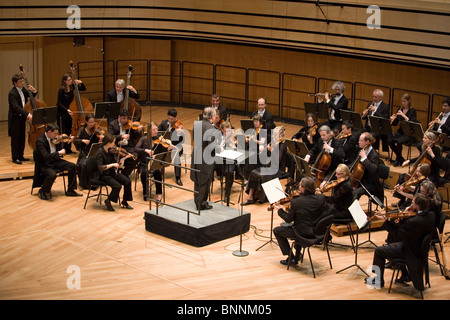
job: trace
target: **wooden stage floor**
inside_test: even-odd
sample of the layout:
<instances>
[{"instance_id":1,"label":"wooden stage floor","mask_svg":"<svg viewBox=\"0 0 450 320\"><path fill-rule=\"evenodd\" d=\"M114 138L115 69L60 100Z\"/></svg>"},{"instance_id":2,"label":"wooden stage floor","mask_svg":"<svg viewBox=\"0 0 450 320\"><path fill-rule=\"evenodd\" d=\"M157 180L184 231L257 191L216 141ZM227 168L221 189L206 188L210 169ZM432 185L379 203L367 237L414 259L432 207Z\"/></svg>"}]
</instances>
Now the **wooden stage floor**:
<instances>
[{"instance_id":1,"label":"wooden stage floor","mask_svg":"<svg viewBox=\"0 0 450 320\"><path fill-rule=\"evenodd\" d=\"M234 256L233 251L240 249L240 236L198 248L150 233L145 230L143 215L150 203L143 201L140 181L136 186L132 210L120 209L115 205L116 211L111 213L92 199L88 201L87 209L82 209L87 191L83 190L84 197L74 198L64 197L62 181L59 177L52 189L53 200L41 201L35 192L30 194L33 170L32 161L21 165L12 164L6 122L0 122L0 133L4 138L0 143L5 151L0 160L0 299L47 300L131 300L284 300L417 300L419 295L410 286L394 285L392 293L388 294L388 289L370 289L363 282L365 275L355 267L338 274L337 271L354 264L356 258L350 248L329 246L333 269L329 268L326 252L317 246L310 250L317 276L313 278L308 258L301 264L288 270L278 262L283 258L277 245L272 243L256 250L269 240L271 221L266 204L257 204L246 207L251 213L251 229L242 236L242 249L250 253L245 257ZM450 299L450 282L442 277L438 266L430 261L431 288L425 289L424 296L427 300ZM365 271L371 266L374 251L372 246L366 246L358 251L358 263ZM177 108L180 119L189 130L200 111L195 109ZM191 193L168 189L166 193L166 203L174 203L189 200ZM158 123L165 118L168 107L152 107L152 120ZM384 230L371 231L371 240L377 245L382 245L387 237ZM350 244L348 237L333 234L333 243ZM186 188L194 188L189 176L183 171L182 180ZM298 126L285 124L287 137L298 131ZM220 199L220 189L216 180L211 201ZM231 200L237 204L240 187L234 184ZM70 287L75 275L79 275L80 288ZM174 182L173 171L169 169L166 175L167 182ZM150 119L150 111L144 108L143 122ZM233 114L231 121L236 126L240 117ZM360 234L360 243L368 239L368 233ZM394 179L403 169L392 168ZM283 221L274 214L274 227ZM386 270L385 279L390 280L392 270ZM31 158L33 152L27 147L25 156ZM362 206L367 206L367 200L364 196L360 201ZM68 155L67 160L76 161L76 155ZM392 202L392 191L386 191L388 197ZM448 223L445 231L450 231Z\"/></svg>"}]
</instances>

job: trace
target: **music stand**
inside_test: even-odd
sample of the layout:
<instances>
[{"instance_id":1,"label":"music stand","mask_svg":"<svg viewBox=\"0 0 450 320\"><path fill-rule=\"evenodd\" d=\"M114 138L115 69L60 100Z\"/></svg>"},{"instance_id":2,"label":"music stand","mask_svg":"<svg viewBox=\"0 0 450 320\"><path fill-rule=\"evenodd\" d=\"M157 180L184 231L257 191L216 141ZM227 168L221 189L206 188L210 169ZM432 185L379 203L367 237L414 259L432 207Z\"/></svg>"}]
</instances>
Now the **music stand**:
<instances>
[{"instance_id":1,"label":"music stand","mask_svg":"<svg viewBox=\"0 0 450 320\"><path fill-rule=\"evenodd\" d=\"M361 114L350 110L341 110L340 112L342 120L344 121L346 120L351 121L353 125L353 129L355 132L363 128L363 126Z\"/></svg>"},{"instance_id":2,"label":"music stand","mask_svg":"<svg viewBox=\"0 0 450 320\"><path fill-rule=\"evenodd\" d=\"M329 118L328 109L327 105L324 103L314 103L304 102L305 110L306 113L312 113L316 115L316 118L321 119L327 119Z\"/></svg>"},{"instance_id":3,"label":"music stand","mask_svg":"<svg viewBox=\"0 0 450 320\"><path fill-rule=\"evenodd\" d=\"M371 128L373 132L377 133L380 135L385 135L389 137L393 136L392 135L392 127L390 123L390 120L382 117L374 116L370 115L369 117L368 115L371 124Z\"/></svg>"},{"instance_id":4,"label":"music stand","mask_svg":"<svg viewBox=\"0 0 450 320\"><path fill-rule=\"evenodd\" d=\"M303 141L296 141L289 139L285 139L286 145L290 153L299 157L303 158L307 155L308 151L308 149Z\"/></svg>"},{"instance_id":5,"label":"music stand","mask_svg":"<svg viewBox=\"0 0 450 320\"><path fill-rule=\"evenodd\" d=\"M401 120L403 121L400 121L400 127L405 135L415 138L415 139L420 141L423 137L424 133L421 123Z\"/></svg>"},{"instance_id":6,"label":"music stand","mask_svg":"<svg viewBox=\"0 0 450 320\"><path fill-rule=\"evenodd\" d=\"M100 142L98 143L94 143L92 144L88 154L87 158L91 158L96 157L96 154L99 148L101 147L102 143Z\"/></svg>"},{"instance_id":7,"label":"music stand","mask_svg":"<svg viewBox=\"0 0 450 320\"><path fill-rule=\"evenodd\" d=\"M221 198L218 202L224 202L223 199L224 192L223 191L223 178L225 175L225 184L226 186L229 178L230 164L234 164L243 154L242 152L231 150L224 150L223 152L216 154L216 158L220 159L223 171L222 169L221 186ZM230 202L228 196L226 205L229 206ZM232 160L234 162L230 163L228 160Z\"/></svg>"},{"instance_id":8,"label":"music stand","mask_svg":"<svg viewBox=\"0 0 450 320\"><path fill-rule=\"evenodd\" d=\"M114 119L118 117L120 111L121 103L117 102L97 102L99 103L95 103L94 116L94 118L99 119L99 118Z\"/></svg>"},{"instance_id":9,"label":"music stand","mask_svg":"<svg viewBox=\"0 0 450 320\"><path fill-rule=\"evenodd\" d=\"M248 130L250 129L254 129L253 120L251 119L242 119L240 120L241 124L241 129L242 129L244 133ZM262 128L265 128L265 120L262 120L261 118L260 123L264 124Z\"/></svg>"},{"instance_id":10,"label":"music stand","mask_svg":"<svg viewBox=\"0 0 450 320\"><path fill-rule=\"evenodd\" d=\"M171 159L171 151L167 152L158 153L152 157L147 157L148 162L148 166L147 168L148 172L153 172L157 170L161 170L163 174L162 175L162 180L161 182L164 182L164 168L170 165ZM149 193L150 196L151 193L151 185L149 182L148 178L148 174L147 173L146 182L148 187L147 189ZM165 184L163 183L163 192L163 202L165 202ZM151 208L151 200L150 202L150 210ZM152 161L155 160L155 159L160 161Z\"/></svg>"},{"instance_id":11,"label":"music stand","mask_svg":"<svg viewBox=\"0 0 450 320\"><path fill-rule=\"evenodd\" d=\"M32 118L32 125L41 125L51 123L56 123L57 121L57 111L58 107L54 106L54 107L43 108L39 108L33 111Z\"/></svg>"}]
</instances>

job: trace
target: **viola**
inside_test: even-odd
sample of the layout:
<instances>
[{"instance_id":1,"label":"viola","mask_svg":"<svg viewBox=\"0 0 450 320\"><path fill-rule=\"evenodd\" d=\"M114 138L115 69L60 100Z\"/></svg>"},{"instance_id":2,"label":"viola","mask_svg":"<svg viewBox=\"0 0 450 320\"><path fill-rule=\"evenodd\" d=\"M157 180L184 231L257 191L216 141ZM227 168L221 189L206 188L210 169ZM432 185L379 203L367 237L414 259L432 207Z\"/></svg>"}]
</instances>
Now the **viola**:
<instances>
[{"instance_id":1,"label":"viola","mask_svg":"<svg viewBox=\"0 0 450 320\"><path fill-rule=\"evenodd\" d=\"M321 193L327 192L337 187L338 185L347 180L347 178L339 178L341 179L334 180L327 183L322 187L319 189Z\"/></svg>"},{"instance_id":2,"label":"viola","mask_svg":"<svg viewBox=\"0 0 450 320\"><path fill-rule=\"evenodd\" d=\"M141 123L137 121L132 122L131 120L127 120L129 121L124 125L122 126L124 130L128 130L130 129L137 130L141 125Z\"/></svg>"},{"instance_id":3,"label":"viola","mask_svg":"<svg viewBox=\"0 0 450 320\"><path fill-rule=\"evenodd\" d=\"M301 196L301 194L299 191L295 191L291 193L292 194L288 196L279 200L279 201L272 204L267 208L267 211L272 211L275 207L275 206L279 204L284 205L289 203L295 198Z\"/></svg>"},{"instance_id":4,"label":"viola","mask_svg":"<svg viewBox=\"0 0 450 320\"><path fill-rule=\"evenodd\" d=\"M417 215L417 211L412 208L409 207L403 211L395 212L385 212L387 213L377 212L385 216L387 220L398 219L403 219L413 217ZM376 217L374 216L369 220L372 220Z\"/></svg>"}]
</instances>

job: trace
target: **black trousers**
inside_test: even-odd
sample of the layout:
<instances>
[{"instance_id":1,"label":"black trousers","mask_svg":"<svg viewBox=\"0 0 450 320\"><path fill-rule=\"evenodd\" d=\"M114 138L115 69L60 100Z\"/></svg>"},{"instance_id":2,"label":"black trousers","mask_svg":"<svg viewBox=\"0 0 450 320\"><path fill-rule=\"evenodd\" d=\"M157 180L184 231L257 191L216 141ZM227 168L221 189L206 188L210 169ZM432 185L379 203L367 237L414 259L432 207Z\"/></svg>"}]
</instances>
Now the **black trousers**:
<instances>
[{"instance_id":1,"label":"black trousers","mask_svg":"<svg viewBox=\"0 0 450 320\"><path fill-rule=\"evenodd\" d=\"M394 133L392 137L389 138L388 143L392 150L396 155L396 160L400 160L404 159L402 156L402 146L407 143L411 143L417 140L413 137L411 137L397 132L395 133Z\"/></svg>"},{"instance_id":2,"label":"black trousers","mask_svg":"<svg viewBox=\"0 0 450 320\"><path fill-rule=\"evenodd\" d=\"M44 177L44 181L41 188L46 193L50 193L53 184L56 179L57 175L56 169L59 171L68 171L68 186L67 191L74 191L77 187L77 183L76 166L74 163L61 159L51 163L51 167L44 167L40 168L40 171Z\"/></svg>"},{"instance_id":3,"label":"black trousers","mask_svg":"<svg viewBox=\"0 0 450 320\"><path fill-rule=\"evenodd\" d=\"M109 200L115 203L118 201L120 191L123 185L124 188L123 201L132 201L133 199L132 195L131 182L130 178L125 175L121 173L110 175L101 175L100 180L104 182L111 187L111 191L109 194Z\"/></svg>"},{"instance_id":4,"label":"black trousers","mask_svg":"<svg viewBox=\"0 0 450 320\"><path fill-rule=\"evenodd\" d=\"M148 196L148 185L147 176L149 175L149 171L144 167L140 167L139 169L140 173L140 177L143 189L143 193L144 197ZM162 171L160 170L155 170L150 174L152 174L154 179L157 180L162 181ZM156 194L162 194L162 184L158 182L155 182Z\"/></svg>"},{"instance_id":5,"label":"black trousers","mask_svg":"<svg viewBox=\"0 0 450 320\"><path fill-rule=\"evenodd\" d=\"M212 180L212 175L210 175L209 178L201 179L197 179L197 181L194 181L194 191L198 191L198 193L194 193L194 202L197 208L198 209L204 206L207 202L209 195L211 182Z\"/></svg>"},{"instance_id":6,"label":"black trousers","mask_svg":"<svg viewBox=\"0 0 450 320\"><path fill-rule=\"evenodd\" d=\"M402 242L392 243L387 245L379 246L375 249L373 262L373 266L376 266L379 270L373 269L374 274L379 272L379 277L380 281L384 281L384 273L386 258L387 260L400 259L404 259L404 250ZM407 270L403 265L401 269L403 275L407 276Z\"/></svg>"},{"instance_id":7,"label":"black trousers","mask_svg":"<svg viewBox=\"0 0 450 320\"><path fill-rule=\"evenodd\" d=\"M19 160L23 159L24 155L25 144L26 138L26 121L21 118L11 118L11 127L10 131L11 141L11 150L12 160Z\"/></svg>"},{"instance_id":8,"label":"black trousers","mask_svg":"<svg viewBox=\"0 0 450 320\"><path fill-rule=\"evenodd\" d=\"M292 226L278 226L273 229L273 232L277 240L277 242L283 255L288 255L291 253L293 255L291 252L289 243L288 239L294 238L295 236L294 230L293 230Z\"/></svg>"}]
</instances>

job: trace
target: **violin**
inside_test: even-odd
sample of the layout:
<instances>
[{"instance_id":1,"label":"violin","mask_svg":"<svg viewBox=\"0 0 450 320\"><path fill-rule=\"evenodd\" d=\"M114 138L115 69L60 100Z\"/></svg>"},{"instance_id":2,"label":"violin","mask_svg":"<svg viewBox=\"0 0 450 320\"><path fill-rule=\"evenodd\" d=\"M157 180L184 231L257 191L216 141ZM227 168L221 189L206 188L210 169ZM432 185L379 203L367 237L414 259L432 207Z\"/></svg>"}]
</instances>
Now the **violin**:
<instances>
[{"instance_id":1,"label":"violin","mask_svg":"<svg viewBox=\"0 0 450 320\"><path fill-rule=\"evenodd\" d=\"M417 215L417 211L412 208L408 207L410 208L406 208L404 211L394 212L386 212L388 213L376 212L380 214L381 214L385 216L387 220L398 219L403 219L413 217ZM369 219L372 220L373 220L375 216L374 216Z\"/></svg>"},{"instance_id":2,"label":"violin","mask_svg":"<svg viewBox=\"0 0 450 320\"><path fill-rule=\"evenodd\" d=\"M255 128L255 135L258 135L263 126L261 123L259 126Z\"/></svg>"},{"instance_id":3,"label":"violin","mask_svg":"<svg viewBox=\"0 0 450 320\"><path fill-rule=\"evenodd\" d=\"M141 123L137 121L134 121L134 122L130 120L128 120L128 122L121 127L125 130L127 130L131 129L136 130L141 126Z\"/></svg>"},{"instance_id":4,"label":"violin","mask_svg":"<svg viewBox=\"0 0 450 320\"><path fill-rule=\"evenodd\" d=\"M55 145L56 145L60 143L66 143L72 138L67 135L68 134L63 133L63 134L57 136L53 139L50 141Z\"/></svg>"},{"instance_id":5,"label":"violin","mask_svg":"<svg viewBox=\"0 0 450 320\"><path fill-rule=\"evenodd\" d=\"M171 128L176 130L181 129L183 129L183 126L181 122L177 119L174 123L171 124Z\"/></svg>"},{"instance_id":6,"label":"violin","mask_svg":"<svg viewBox=\"0 0 450 320\"><path fill-rule=\"evenodd\" d=\"M114 147L108 149L108 153L113 154L117 154L121 156L126 156L131 155L131 157L135 160L138 158L133 154L128 152L122 148Z\"/></svg>"},{"instance_id":7,"label":"violin","mask_svg":"<svg viewBox=\"0 0 450 320\"><path fill-rule=\"evenodd\" d=\"M172 144L171 140L167 139L164 139L162 134L158 138L153 141L154 144L160 144L164 147L167 148L172 145Z\"/></svg>"},{"instance_id":8,"label":"violin","mask_svg":"<svg viewBox=\"0 0 450 320\"><path fill-rule=\"evenodd\" d=\"M425 176L421 176L419 177L413 177L408 180L399 186L398 189L401 187L405 188L404 189L415 186L427 178Z\"/></svg>"},{"instance_id":9,"label":"violin","mask_svg":"<svg viewBox=\"0 0 450 320\"><path fill-rule=\"evenodd\" d=\"M267 208L267 211L272 211L275 207L276 205L280 204L282 205L290 203L292 200L293 199L302 195L299 191L295 191L291 193L292 194L288 196L279 200L279 201L272 204Z\"/></svg>"},{"instance_id":10,"label":"violin","mask_svg":"<svg viewBox=\"0 0 450 320\"><path fill-rule=\"evenodd\" d=\"M308 129L308 133L307 138L311 145L312 143L313 145L313 138L316 134L318 126L319 125L315 124L313 126Z\"/></svg>"},{"instance_id":11,"label":"violin","mask_svg":"<svg viewBox=\"0 0 450 320\"><path fill-rule=\"evenodd\" d=\"M327 183L322 187L319 189L321 193L327 192L337 187L338 185L347 180L347 178L339 178L341 179L334 180Z\"/></svg>"}]
</instances>

